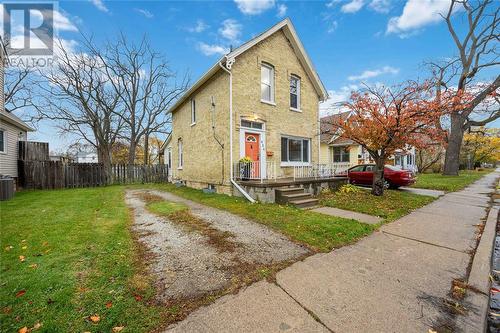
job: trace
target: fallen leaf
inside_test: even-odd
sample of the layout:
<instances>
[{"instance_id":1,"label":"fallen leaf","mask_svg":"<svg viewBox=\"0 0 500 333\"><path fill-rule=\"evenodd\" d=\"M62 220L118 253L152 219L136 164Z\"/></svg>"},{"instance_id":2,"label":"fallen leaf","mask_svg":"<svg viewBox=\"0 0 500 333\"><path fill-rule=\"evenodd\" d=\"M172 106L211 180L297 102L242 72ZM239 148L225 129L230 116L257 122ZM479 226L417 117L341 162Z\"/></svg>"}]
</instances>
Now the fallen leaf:
<instances>
[{"instance_id":1,"label":"fallen leaf","mask_svg":"<svg viewBox=\"0 0 500 333\"><path fill-rule=\"evenodd\" d=\"M25 243L27 241L24 239L20 241L23 243Z\"/></svg>"},{"instance_id":2,"label":"fallen leaf","mask_svg":"<svg viewBox=\"0 0 500 333\"><path fill-rule=\"evenodd\" d=\"M136 301L141 301L142 300L142 296L138 294L134 294L134 299L135 297Z\"/></svg>"},{"instance_id":3,"label":"fallen leaf","mask_svg":"<svg viewBox=\"0 0 500 333\"><path fill-rule=\"evenodd\" d=\"M34 264L29 265L30 268L36 269L38 266L35 262Z\"/></svg>"},{"instance_id":4,"label":"fallen leaf","mask_svg":"<svg viewBox=\"0 0 500 333\"><path fill-rule=\"evenodd\" d=\"M25 250L27 249L27 246L23 246L22 249Z\"/></svg>"},{"instance_id":5,"label":"fallen leaf","mask_svg":"<svg viewBox=\"0 0 500 333\"><path fill-rule=\"evenodd\" d=\"M121 332L124 328L124 326L117 326L112 328L112 332L115 333Z\"/></svg>"},{"instance_id":6,"label":"fallen leaf","mask_svg":"<svg viewBox=\"0 0 500 333\"><path fill-rule=\"evenodd\" d=\"M94 323L96 323L100 321L100 316L96 314L93 315L88 318Z\"/></svg>"},{"instance_id":7,"label":"fallen leaf","mask_svg":"<svg viewBox=\"0 0 500 333\"><path fill-rule=\"evenodd\" d=\"M107 302L105 306L107 307L105 308L111 308L112 306L112 302L110 301L108 302Z\"/></svg>"},{"instance_id":8,"label":"fallen leaf","mask_svg":"<svg viewBox=\"0 0 500 333\"><path fill-rule=\"evenodd\" d=\"M26 290L21 290L16 293L16 297L20 297L24 295L26 292Z\"/></svg>"},{"instance_id":9,"label":"fallen leaf","mask_svg":"<svg viewBox=\"0 0 500 333\"><path fill-rule=\"evenodd\" d=\"M42 246L48 246L48 242L46 241L45 240L42 244Z\"/></svg>"},{"instance_id":10,"label":"fallen leaf","mask_svg":"<svg viewBox=\"0 0 500 333\"><path fill-rule=\"evenodd\" d=\"M78 287L78 292L79 292L83 293L88 291L90 289L83 287Z\"/></svg>"},{"instance_id":11,"label":"fallen leaf","mask_svg":"<svg viewBox=\"0 0 500 333\"><path fill-rule=\"evenodd\" d=\"M42 325L42 324L38 322L33 326L32 330L36 330L40 328Z\"/></svg>"},{"instance_id":12,"label":"fallen leaf","mask_svg":"<svg viewBox=\"0 0 500 333\"><path fill-rule=\"evenodd\" d=\"M26 326L21 328L18 330L18 333L26 333L28 332L28 328Z\"/></svg>"},{"instance_id":13,"label":"fallen leaf","mask_svg":"<svg viewBox=\"0 0 500 333\"><path fill-rule=\"evenodd\" d=\"M5 249L5 251L9 251L14 248L13 247L13 246L6 246Z\"/></svg>"},{"instance_id":14,"label":"fallen leaf","mask_svg":"<svg viewBox=\"0 0 500 333\"><path fill-rule=\"evenodd\" d=\"M25 256L21 255L20 254L19 259L22 263L23 262L25 261Z\"/></svg>"}]
</instances>

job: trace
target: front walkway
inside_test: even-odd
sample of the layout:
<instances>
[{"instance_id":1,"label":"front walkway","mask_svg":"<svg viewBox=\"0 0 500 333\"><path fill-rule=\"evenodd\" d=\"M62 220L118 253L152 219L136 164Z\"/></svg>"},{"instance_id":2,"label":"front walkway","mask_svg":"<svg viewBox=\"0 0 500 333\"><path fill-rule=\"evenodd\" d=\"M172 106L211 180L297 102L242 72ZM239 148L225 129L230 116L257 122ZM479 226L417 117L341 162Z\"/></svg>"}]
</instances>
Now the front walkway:
<instances>
[{"instance_id":1,"label":"front walkway","mask_svg":"<svg viewBox=\"0 0 500 333\"><path fill-rule=\"evenodd\" d=\"M377 232L352 245L341 248L325 254L314 255L285 269L277 274L276 283L260 282L243 290L239 294L223 297L210 306L197 310L182 322L171 328L170 332L277 332L281 331L294 332L427 332L431 328L454 329L457 324L449 306L449 293L453 279L466 279L467 269L470 262L470 251L475 247L477 226L484 218L494 183L500 172L493 172L460 192L447 194L430 204L390 224L384 226Z\"/></svg>"}]
</instances>

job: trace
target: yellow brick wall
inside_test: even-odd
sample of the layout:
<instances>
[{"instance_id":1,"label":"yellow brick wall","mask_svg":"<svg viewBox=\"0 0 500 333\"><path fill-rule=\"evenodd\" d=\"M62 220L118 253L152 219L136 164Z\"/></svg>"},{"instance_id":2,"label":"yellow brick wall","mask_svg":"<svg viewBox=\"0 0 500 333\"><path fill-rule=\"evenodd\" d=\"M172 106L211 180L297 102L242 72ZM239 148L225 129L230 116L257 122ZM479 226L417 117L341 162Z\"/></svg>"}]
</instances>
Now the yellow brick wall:
<instances>
[{"instance_id":1,"label":"yellow brick wall","mask_svg":"<svg viewBox=\"0 0 500 333\"><path fill-rule=\"evenodd\" d=\"M281 135L297 136L311 139L311 163L318 163L319 147L318 124L318 106L319 98L310 80L306 74L283 32L279 31L237 57L232 67L233 81L233 163L240 159L240 121L242 117L254 119L265 122L266 151L273 152L274 156L267 157L267 161L275 161L279 175L291 175L292 168L280 168L281 154ZM173 129L171 142L168 146L172 147L172 178L186 181L188 186L199 188L205 187L206 183L221 184L217 188L219 192L228 192L230 167L229 162L229 75L220 69L217 74L195 92L191 97L196 99L197 113L197 124L191 127L191 107L189 99L173 113ZM260 89L262 62L273 64L275 71L275 105L262 103ZM291 74L301 77L300 104L301 112L291 111L289 105L289 79ZM222 184L222 160L220 147L214 139L211 124L211 110L210 97L215 95L216 103L216 134L225 145L224 154L224 181ZM178 154L177 143L179 138L183 139L184 165L182 170L178 170Z\"/></svg>"},{"instance_id":2,"label":"yellow brick wall","mask_svg":"<svg viewBox=\"0 0 500 333\"><path fill-rule=\"evenodd\" d=\"M221 70L196 91L173 113L173 125L172 138L169 145L172 149L172 171L174 179L187 181L191 187L201 188L206 187L206 183L214 184L229 183L229 103L228 75ZM222 179L222 149L215 139L212 127L212 118L214 114L212 110L211 101L213 95L215 100L215 133L224 145L224 183ZM178 170L178 141L180 137L183 142L183 168ZM196 124L191 127L191 98L196 100Z\"/></svg>"},{"instance_id":3,"label":"yellow brick wall","mask_svg":"<svg viewBox=\"0 0 500 333\"><path fill-rule=\"evenodd\" d=\"M318 106L319 98L311 82L294 52L288 40L281 30L262 41L238 57L232 68L233 76L233 91L234 133L235 144L233 148L234 159L238 160L241 155L239 142L240 134L240 119L243 117L266 122L266 150L273 153L273 157L267 157L267 162L274 161L279 171L291 174L291 168L279 168L281 160L281 135L287 135L307 138L311 138L311 159L313 163L318 163L319 146L318 133ZM261 102L261 65L263 61L274 66L275 105L271 105ZM291 111L289 98L290 77L293 73L301 78L300 101L300 108L302 112Z\"/></svg>"}]
</instances>

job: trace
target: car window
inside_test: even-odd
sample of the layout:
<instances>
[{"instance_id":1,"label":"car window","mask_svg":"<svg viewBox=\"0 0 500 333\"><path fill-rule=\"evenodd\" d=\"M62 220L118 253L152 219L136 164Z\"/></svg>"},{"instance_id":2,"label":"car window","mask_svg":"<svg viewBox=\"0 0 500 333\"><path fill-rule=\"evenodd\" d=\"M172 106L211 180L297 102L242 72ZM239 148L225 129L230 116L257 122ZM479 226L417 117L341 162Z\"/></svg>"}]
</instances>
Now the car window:
<instances>
[{"instance_id":1,"label":"car window","mask_svg":"<svg viewBox=\"0 0 500 333\"><path fill-rule=\"evenodd\" d=\"M365 167L365 171L372 172L374 171L375 167L374 165L368 165Z\"/></svg>"},{"instance_id":2,"label":"car window","mask_svg":"<svg viewBox=\"0 0 500 333\"><path fill-rule=\"evenodd\" d=\"M363 171L364 166L362 165L358 166L357 166L350 169L351 172L359 172Z\"/></svg>"},{"instance_id":3,"label":"car window","mask_svg":"<svg viewBox=\"0 0 500 333\"><path fill-rule=\"evenodd\" d=\"M397 171L401 171L402 169L400 167L396 166L389 165L385 165L385 169L386 168L390 170Z\"/></svg>"}]
</instances>

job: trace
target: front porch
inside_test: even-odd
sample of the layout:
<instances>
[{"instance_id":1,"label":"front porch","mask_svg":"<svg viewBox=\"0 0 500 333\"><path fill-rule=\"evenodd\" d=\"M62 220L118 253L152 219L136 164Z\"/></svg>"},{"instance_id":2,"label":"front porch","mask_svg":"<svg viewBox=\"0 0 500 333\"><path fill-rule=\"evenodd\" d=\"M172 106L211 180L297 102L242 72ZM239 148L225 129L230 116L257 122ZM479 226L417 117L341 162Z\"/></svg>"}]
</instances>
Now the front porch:
<instances>
[{"instance_id":1,"label":"front porch","mask_svg":"<svg viewBox=\"0 0 500 333\"><path fill-rule=\"evenodd\" d=\"M259 201L268 203L272 202L285 203L280 200L280 191L284 189L299 189L311 196L316 196L324 189L336 189L342 185L347 183L347 177L345 173L349 166L348 164L343 165L335 164L330 165L324 164L313 164L305 166L300 166L286 167L286 170L279 170L273 162L267 162L265 168L258 162L237 162L234 167L234 178L252 198ZM234 191L234 195L241 196L240 191Z\"/></svg>"}]
</instances>

